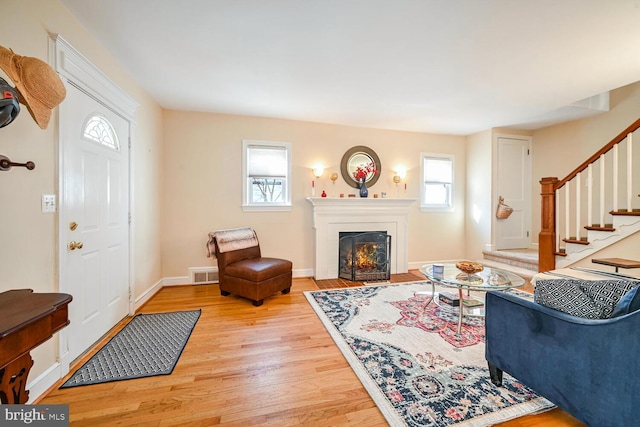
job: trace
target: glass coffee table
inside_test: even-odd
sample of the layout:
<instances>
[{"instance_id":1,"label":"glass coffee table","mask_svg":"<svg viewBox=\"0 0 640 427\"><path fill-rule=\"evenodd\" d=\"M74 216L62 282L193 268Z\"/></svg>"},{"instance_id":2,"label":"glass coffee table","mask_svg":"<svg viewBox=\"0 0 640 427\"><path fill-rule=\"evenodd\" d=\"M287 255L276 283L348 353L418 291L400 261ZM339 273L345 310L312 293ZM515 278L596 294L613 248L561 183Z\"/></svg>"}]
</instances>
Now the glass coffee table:
<instances>
[{"instance_id":1,"label":"glass coffee table","mask_svg":"<svg viewBox=\"0 0 640 427\"><path fill-rule=\"evenodd\" d=\"M467 274L458 269L455 264L429 264L421 266L418 270L432 282L432 301L442 309L449 310L458 314L458 326L457 333L461 332L463 316L485 316L484 301L470 296L470 291L480 291L484 292L496 290L503 290L521 286L526 282L523 278L513 273L503 270L484 266L483 271ZM459 306L451 305L441 301L435 289L435 284L457 289Z\"/></svg>"}]
</instances>

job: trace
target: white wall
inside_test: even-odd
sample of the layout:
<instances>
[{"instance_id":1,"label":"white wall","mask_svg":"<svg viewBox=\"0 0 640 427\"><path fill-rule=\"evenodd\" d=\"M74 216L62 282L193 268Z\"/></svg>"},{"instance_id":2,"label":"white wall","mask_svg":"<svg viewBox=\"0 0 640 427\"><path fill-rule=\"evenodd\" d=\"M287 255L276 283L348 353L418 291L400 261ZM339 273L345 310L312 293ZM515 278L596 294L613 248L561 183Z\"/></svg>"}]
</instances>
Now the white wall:
<instances>
[{"instance_id":1,"label":"white wall","mask_svg":"<svg viewBox=\"0 0 640 427\"><path fill-rule=\"evenodd\" d=\"M134 239L136 248L134 290L138 296L161 279L160 222L160 201L162 190L162 110L139 87L96 40L88 34L57 0L22 0L2 3L3 23L0 27L0 44L23 56L32 56L48 62L48 33L58 33L95 64L140 104L137 114L137 131L132 154L136 164L133 177L134 181L136 224ZM0 247L0 292L20 288L30 288L37 292L57 292L59 288L56 251L57 239L57 214L41 214L41 194L57 194L57 108L47 130L41 130L32 119L26 108L22 108L15 122L0 130L0 152L17 162L34 161L37 169L29 172L23 168L15 168L7 172L0 172L0 190L2 205L0 216L2 243ZM55 364L58 353L57 336L35 349L32 353L35 362L28 380L33 381Z\"/></svg>"},{"instance_id":2,"label":"white wall","mask_svg":"<svg viewBox=\"0 0 640 427\"><path fill-rule=\"evenodd\" d=\"M465 256L466 249L464 220L466 183L466 150L465 137L371 129L295 121L215 114L168 111L165 115L165 190L163 229L163 273L165 277L187 277L189 267L215 266L215 260L206 258L205 244L209 231L240 226L253 226L259 234L263 254L291 259L295 270L314 269L314 249L311 206L305 198L310 196L313 166L320 163L325 165L325 173L316 183L316 196L324 189L330 194L357 192L340 178L334 187L328 177L333 172L339 172L341 158L348 149L357 145L366 145L378 154L383 167L378 182L369 189L369 197L386 190L390 198L396 196L396 188L392 181L395 170L400 164L407 169L407 192L400 183L400 197L419 198L420 152L455 154L455 213L422 213L417 202L410 211L409 261L418 267L423 261L461 258ZM241 144L243 139L283 141L292 143L293 159L293 205L291 212L243 212L241 208Z\"/></svg>"},{"instance_id":3,"label":"white wall","mask_svg":"<svg viewBox=\"0 0 640 427\"><path fill-rule=\"evenodd\" d=\"M467 249L466 258L473 260L481 260L483 256L482 252L486 246L492 243L492 236L491 232L492 222L491 208L492 204L492 157L493 144L491 130L467 136L467 195L466 230L465 239L467 243Z\"/></svg>"}]
</instances>

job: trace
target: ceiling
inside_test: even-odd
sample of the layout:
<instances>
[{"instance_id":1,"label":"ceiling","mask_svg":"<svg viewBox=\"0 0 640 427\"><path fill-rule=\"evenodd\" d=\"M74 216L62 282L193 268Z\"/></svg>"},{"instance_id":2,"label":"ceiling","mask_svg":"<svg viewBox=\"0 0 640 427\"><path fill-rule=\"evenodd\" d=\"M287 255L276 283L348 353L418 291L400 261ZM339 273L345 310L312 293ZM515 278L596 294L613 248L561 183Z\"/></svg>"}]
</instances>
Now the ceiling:
<instances>
[{"instance_id":1,"label":"ceiling","mask_svg":"<svg viewBox=\"0 0 640 427\"><path fill-rule=\"evenodd\" d=\"M640 80L640 0L182 0L60 0L161 106L167 109L224 113L423 132L466 135L496 127L533 129L597 113L607 106L608 91Z\"/></svg>"}]
</instances>

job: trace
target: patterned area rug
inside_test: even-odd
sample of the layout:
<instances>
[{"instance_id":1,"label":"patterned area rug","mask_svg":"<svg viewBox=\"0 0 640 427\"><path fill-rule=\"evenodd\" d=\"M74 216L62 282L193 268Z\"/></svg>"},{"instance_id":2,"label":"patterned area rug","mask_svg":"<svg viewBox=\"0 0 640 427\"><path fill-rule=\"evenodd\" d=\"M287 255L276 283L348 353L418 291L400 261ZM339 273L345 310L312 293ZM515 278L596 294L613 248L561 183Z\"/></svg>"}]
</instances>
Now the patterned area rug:
<instances>
[{"instance_id":1,"label":"patterned area rug","mask_svg":"<svg viewBox=\"0 0 640 427\"><path fill-rule=\"evenodd\" d=\"M484 323L482 318L476 317L465 318L461 335L457 334L457 315L440 308L431 301L431 284L426 281L401 284L305 292L306 297L363 384L391 426L487 426L525 415L552 409L554 405L505 373L502 388L491 384L484 354Z\"/></svg>"},{"instance_id":2,"label":"patterned area rug","mask_svg":"<svg viewBox=\"0 0 640 427\"><path fill-rule=\"evenodd\" d=\"M200 310L151 314L141 314L137 315L101 349L66 381L60 388L64 388L160 375L166 375L172 372L201 314Z\"/></svg>"}]
</instances>

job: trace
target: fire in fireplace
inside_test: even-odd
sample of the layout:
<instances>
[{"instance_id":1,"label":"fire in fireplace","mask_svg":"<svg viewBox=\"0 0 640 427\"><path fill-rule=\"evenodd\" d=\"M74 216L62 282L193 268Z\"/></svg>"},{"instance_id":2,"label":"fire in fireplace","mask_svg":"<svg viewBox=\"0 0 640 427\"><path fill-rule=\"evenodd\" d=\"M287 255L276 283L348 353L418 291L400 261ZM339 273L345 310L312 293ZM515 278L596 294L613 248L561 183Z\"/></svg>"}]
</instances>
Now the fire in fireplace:
<instances>
[{"instance_id":1,"label":"fire in fireplace","mask_svg":"<svg viewBox=\"0 0 640 427\"><path fill-rule=\"evenodd\" d=\"M371 231L367 232L339 232L339 277L351 281L378 281L390 279L390 265L391 237L386 232L376 231Z\"/></svg>"}]
</instances>

